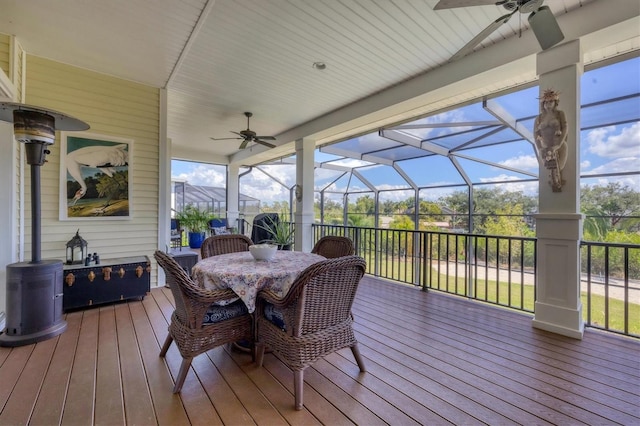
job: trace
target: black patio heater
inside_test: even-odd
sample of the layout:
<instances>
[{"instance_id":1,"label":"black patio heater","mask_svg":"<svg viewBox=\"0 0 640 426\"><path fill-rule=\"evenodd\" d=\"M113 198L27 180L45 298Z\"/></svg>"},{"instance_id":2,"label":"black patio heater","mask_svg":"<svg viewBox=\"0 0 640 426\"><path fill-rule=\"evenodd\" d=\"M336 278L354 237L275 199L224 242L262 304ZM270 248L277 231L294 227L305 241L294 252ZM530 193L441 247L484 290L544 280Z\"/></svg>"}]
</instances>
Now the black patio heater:
<instances>
[{"instance_id":1,"label":"black patio heater","mask_svg":"<svg viewBox=\"0 0 640 426\"><path fill-rule=\"evenodd\" d=\"M7 265L7 305L6 328L0 335L0 346L21 346L41 341L59 335L67 329L66 321L62 317L63 276L63 261L53 259L41 260L41 201L40 168L45 162L45 156L51 152L46 148L55 142L55 130L79 131L90 129L88 124L62 113L19 103L0 103L0 120L13 123L15 139L25 144L27 162L31 167L32 258L30 262L20 262Z\"/></svg>"}]
</instances>

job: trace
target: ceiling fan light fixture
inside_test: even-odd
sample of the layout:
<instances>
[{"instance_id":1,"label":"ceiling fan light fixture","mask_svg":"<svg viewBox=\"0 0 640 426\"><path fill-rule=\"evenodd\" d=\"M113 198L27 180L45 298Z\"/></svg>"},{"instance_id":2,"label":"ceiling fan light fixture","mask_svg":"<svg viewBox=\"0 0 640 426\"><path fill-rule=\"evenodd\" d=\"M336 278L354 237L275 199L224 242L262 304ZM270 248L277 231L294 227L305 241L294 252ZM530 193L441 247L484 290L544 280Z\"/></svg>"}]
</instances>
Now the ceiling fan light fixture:
<instances>
[{"instance_id":1,"label":"ceiling fan light fixture","mask_svg":"<svg viewBox=\"0 0 640 426\"><path fill-rule=\"evenodd\" d=\"M326 69L327 67L326 63L321 61L317 61L319 62L314 62L312 65L313 68L321 71Z\"/></svg>"},{"instance_id":2,"label":"ceiling fan light fixture","mask_svg":"<svg viewBox=\"0 0 640 426\"><path fill-rule=\"evenodd\" d=\"M522 14L531 13L535 12L536 11L541 7L544 0L519 0L518 3L517 7Z\"/></svg>"}]
</instances>

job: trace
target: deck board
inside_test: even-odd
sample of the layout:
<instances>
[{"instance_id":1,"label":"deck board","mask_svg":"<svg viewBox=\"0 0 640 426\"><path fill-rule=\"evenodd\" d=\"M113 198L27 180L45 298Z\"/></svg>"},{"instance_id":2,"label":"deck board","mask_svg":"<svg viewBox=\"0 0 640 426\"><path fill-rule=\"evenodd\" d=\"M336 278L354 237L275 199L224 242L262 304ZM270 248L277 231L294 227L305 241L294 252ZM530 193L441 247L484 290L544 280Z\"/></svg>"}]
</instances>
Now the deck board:
<instances>
[{"instance_id":1,"label":"deck board","mask_svg":"<svg viewBox=\"0 0 640 426\"><path fill-rule=\"evenodd\" d=\"M100 308L98 339L98 355L97 359L95 419L95 424L123 424L125 416L121 375L120 355L118 345L118 337L116 333L114 306L113 305Z\"/></svg>"},{"instance_id":2,"label":"deck board","mask_svg":"<svg viewBox=\"0 0 640 426\"><path fill-rule=\"evenodd\" d=\"M225 345L195 358L180 395L171 391L182 358L173 344L164 359L158 355L165 338L173 307L170 289L156 288L143 300L103 306L65 314L69 328L64 334L36 344L13 348L0 348L0 424L43 424L274 425L283 425L482 424L640 424L640 344L638 340L587 328L581 341L532 328L530 315L439 293L393 283L366 276L361 283L353 309L356 334L367 371L361 374L349 349L343 349L320 360L305 371L303 411L294 410L293 374L274 354L266 353L262 369L256 366L249 355Z\"/></svg>"},{"instance_id":3,"label":"deck board","mask_svg":"<svg viewBox=\"0 0 640 426\"><path fill-rule=\"evenodd\" d=\"M56 340L49 339L40 345L36 345L27 362L24 367L23 371L12 392L0 416L0 424L12 425L15 424L26 424L30 416L37 399L43 379L47 370L57 342Z\"/></svg>"},{"instance_id":4,"label":"deck board","mask_svg":"<svg viewBox=\"0 0 640 426\"><path fill-rule=\"evenodd\" d=\"M70 378L73 361L77 350L77 346L82 316L82 312L76 312L66 316L67 325L67 329L59 338L47 372L44 378L40 392L29 422L35 425L54 424L60 423Z\"/></svg>"},{"instance_id":5,"label":"deck board","mask_svg":"<svg viewBox=\"0 0 640 426\"><path fill-rule=\"evenodd\" d=\"M97 367L98 337L99 310L94 308L82 312L82 321L79 333L76 352L73 361L70 380L63 410L62 425L85 425L94 423L95 401L95 380Z\"/></svg>"},{"instance_id":6,"label":"deck board","mask_svg":"<svg viewBox=\"0 0 640 426\"><path fill-rule=\"evenodd\" d=\"M209 417L215 422L215 412L212 408L210 402L199 383L194 378L194 374L190 371L183 386L185 398L180 397L186 418L193 424L203 417ZM149 320L149 325L153 331L149 337L150 342L152 336L157 346L151 345L151 355L155 357L157 361L162 362L162 360L159 356L160 347L164 342L168 334L167 330L168 322L162 310L161 305L167 303L161 291L155 298L146 298L143 304L145 312ZM178 374L178 370L182 359L175 345L172 345L164 360L172 376L171 389L173 386L173 379Z\"/></svg>"},{"instance_id":7,"label":"deck board","mask_svg":"<svg viewBox=\"0 0 640 426\"><path fill-rule=\"evenodd\" d=\"M114 307L118 340L117 344L120 357L123 396L126 421L131 424L151 424L155 422L155 412L143 366L143 361L138 346L128 304L119 304Z\"/></svg>"}]
</instances>

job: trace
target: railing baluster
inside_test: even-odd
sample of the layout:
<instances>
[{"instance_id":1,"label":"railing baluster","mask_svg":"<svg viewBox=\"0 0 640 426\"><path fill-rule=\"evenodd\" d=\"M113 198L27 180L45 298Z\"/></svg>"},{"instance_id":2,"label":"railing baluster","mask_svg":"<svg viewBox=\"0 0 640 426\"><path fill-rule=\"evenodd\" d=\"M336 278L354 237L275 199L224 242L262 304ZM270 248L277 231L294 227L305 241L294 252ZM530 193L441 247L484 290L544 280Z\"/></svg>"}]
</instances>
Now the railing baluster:
<instances>
[{"instance_id":1,"label":"railing baluster","mask_svg":"<svg viewBox=\"0 0 640 426\"><path fill-rule=\"evenodd\" d=\"M624 330L625 334L629 334L629 280L629 247L624 247L624 301Z\"/></svg>"},{"instance_id":2,"label":"railing baluster","mask_svg":"<svg viewBox=\"0 0 640 426\"><path fill-rule=\"evenodd\" d=\"M425 291L431 288L480 300L533 313L537 292L535 284L537 268L537 246L535 238L490 236L476 234L352 227L313 224L313 235L318 238L322 235L349 235L354 241L357 254L367 259L368 271L374 275L421 286ZM640 255L640 245L634 244L587 242L582 241L580 255L582 260L580 292L586 300L583 310L585 325L635 337L640 337L640 323L637 319L640 314L640 266L636 263ZM519 302L513 280L519 278L520 292ZM458 282L461 272L465 278L464 292ZM594 273L602 274L602 283L596 281ZM494 276L491 268L495 268L495 286L488 279ZM507 269L502 282L500 272L503 267ZM509 292L503 301L500 296L505 291ZM507 258L501 260L501 254L505 250ZM461 245L465 246L464 253L460 252ZM458 270L462 263L464 272ZM518 248L521 253L514 253Z\"/></svg>"},{"instance_id":3,"label":"railing baluster","mask_svg":"<svg viewBox=\"0 0 640 426\"><path fill-rule=\"evenodd\" d=\"M605 301L604 299L605 306L604 310L605 322L605 329L609 329L609 269L609 246L605 246L605 265L604 263L605 274L604 281L605 279Z\"/></svg>"}]
</instances>

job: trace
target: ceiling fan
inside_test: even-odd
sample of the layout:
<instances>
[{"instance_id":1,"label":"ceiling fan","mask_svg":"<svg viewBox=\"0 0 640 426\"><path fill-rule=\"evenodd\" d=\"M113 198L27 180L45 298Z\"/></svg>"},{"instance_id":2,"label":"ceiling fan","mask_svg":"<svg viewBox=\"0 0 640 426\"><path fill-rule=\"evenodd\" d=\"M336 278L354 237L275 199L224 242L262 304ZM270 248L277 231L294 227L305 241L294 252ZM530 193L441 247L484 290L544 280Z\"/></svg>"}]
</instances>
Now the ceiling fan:
<instances>
[{"instance_id":1,"label":"ceiling fan","mask_svg":"<svg viewBox=\"0 0 640 426\"><path fill-rule=\"evenodd\" d=\"M244 114L247 118L247 129L239 132L231 131L231 132L241 137L227 138L210 138L216 141L225 140L229 140L233 139L242 140L242 142L239 147L239 149L245 149L251 141L271 148L275 148L277 146L271 143L265 141L268 140L276 140L276 138L272 136L258 136L254 131L250 130L249 123L250 118L253 114L250 112L244 112Z\"/></svg>"},{"instance_id":2,"label":"ceiling fan","mask_svg":"<svg viewBox=\"0 0 640 426\"><path fill-rule=\"evenodd\" d=\"M508 22L513 15L517 12L521 14L529 13L528 19L530 26L543 50L547 49L563 40L564 36L557 22L550 9L546 6L542 6L543 0L441 0L434 6L434 10L448 9L462 7L489 5L501 6L509 12L494 21L458 51L450 60L456 60L472 52L475 47L502 25Z\"/></svg>"}]
</instances>

